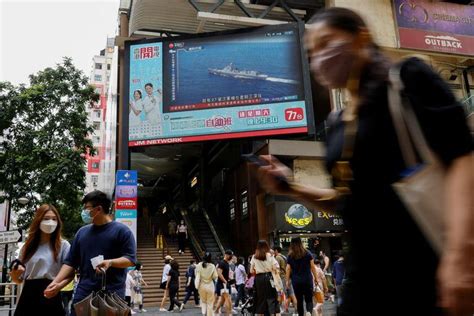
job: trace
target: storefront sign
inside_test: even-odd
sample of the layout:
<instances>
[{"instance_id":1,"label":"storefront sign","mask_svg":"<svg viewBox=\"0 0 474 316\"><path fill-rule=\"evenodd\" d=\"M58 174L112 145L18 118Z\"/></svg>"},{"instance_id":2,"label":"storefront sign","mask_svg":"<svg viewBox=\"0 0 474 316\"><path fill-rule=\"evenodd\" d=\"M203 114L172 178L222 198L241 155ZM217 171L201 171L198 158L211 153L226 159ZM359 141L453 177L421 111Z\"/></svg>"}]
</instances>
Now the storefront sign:
<instances>
[{"instance_id":1,"label":"storefront sign","mask_svg":"<svg viewBox=\"0 0 474 316\"><path fill-rule=\"evenodd\" d=\"M304 206L300 204L293 204L288 210L285 214L285 218L286 222L296 228L300 229L304 228L310 224L313 220L313 214Z\"/></svg>"},{"instance_id":2,"label":"storefront sign","mask_svg":"<svg viewBox=\"0 0 474 316\"><path fill-rule=\"evenodd\" d=\"M396 17L399 35L399 44L401 48L419 49L424 50L474 56L474 6L461 5L443 2L429 2L425 0L394 0L394 13Z\"/></svg>"},{"instance_id":3,"label":"storefront sign","mask_svg":"<svg viewBox=\"0 0 474 316\"><path fill-rule=\"evenodd\" d=\"M268 219L268 223L270 230L275 230L283 232L295 232L299 231L308 232L338 232L344 230L343 224L343 220L340 215L334 213L321 210L313 210L295 201L285 197L272 197L272 200L267 202Z\"/></svg>"},{"instance_id":4,"label":"storefront sign","mask_svg":"<svg viewBox=\"0 0 474 316\"><path fill-rule=\"evenodd\" d=\"M133 234L136 242L137 238L137 170L118 170L116 176L116 194L115 203L116 207L115 214L115 220L122 223L128 227L129 227Z\"/></svg>"}]
</instances>

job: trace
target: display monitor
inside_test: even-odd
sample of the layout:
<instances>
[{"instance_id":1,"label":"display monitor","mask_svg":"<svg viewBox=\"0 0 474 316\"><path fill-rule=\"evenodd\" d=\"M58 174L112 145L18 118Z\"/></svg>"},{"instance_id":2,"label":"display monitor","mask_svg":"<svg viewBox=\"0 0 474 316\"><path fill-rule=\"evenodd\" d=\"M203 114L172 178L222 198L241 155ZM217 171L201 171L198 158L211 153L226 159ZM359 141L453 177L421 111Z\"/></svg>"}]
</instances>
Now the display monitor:
<instances>
[{"instance_id":1,"label":"display monitor","mask_svg":"<svg viewBox=\"0 0 474 316\"><path fill-rule=\"evenodd\" d=\"M280 25L188 36L126 42L126 71L125 102L128 106L129 124L129 146L140 146L210 140L309 133L313 131L312 105L308 66L301 41L302 27L297 24Z\"/></svg>"}]
</instances>

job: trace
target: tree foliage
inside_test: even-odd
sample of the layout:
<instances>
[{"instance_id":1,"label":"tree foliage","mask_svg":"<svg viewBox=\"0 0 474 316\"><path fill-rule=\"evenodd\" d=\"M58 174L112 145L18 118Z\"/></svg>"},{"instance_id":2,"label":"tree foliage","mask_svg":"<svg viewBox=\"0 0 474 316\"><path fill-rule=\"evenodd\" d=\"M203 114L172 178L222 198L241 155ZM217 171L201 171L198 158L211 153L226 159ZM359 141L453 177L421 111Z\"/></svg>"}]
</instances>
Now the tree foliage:
<instances>
[{"instance_id":1,"label":"tree foliage","mask_svg":"<svg viewBox=\"0 0 474 316\"><path fill-rule=\"evenodd\" d=\"M0 179L0 189L12 203L12 210L19 211L17 225L23 228L28 226L34 214L35 208L42 203L51 203L59 209L64 225L64 235L71 238L80 225L80 201L85 185L85 171L86 161L85 157L88 152L93 153L92 142L86 137L94 131L87 123L86 106L98 100L98 96L82 72L75 67L70 58L64 58L62 63L53 68L47 68L30 77L30 85L15 86L5 82L0 82L0 126L3 131L3 153L0 157L1 172ZM23 196L29 197L30 201L26 207L19 206L18 199Z\"/></svg>"}]
</instances>

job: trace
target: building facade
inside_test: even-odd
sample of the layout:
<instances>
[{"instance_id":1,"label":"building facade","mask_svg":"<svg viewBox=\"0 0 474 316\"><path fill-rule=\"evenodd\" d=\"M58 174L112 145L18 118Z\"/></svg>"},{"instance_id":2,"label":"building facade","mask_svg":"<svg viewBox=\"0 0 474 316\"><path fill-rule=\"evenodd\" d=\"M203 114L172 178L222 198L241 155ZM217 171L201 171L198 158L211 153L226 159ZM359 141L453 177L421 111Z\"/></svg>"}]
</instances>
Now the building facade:
<instances>
[{"instance_id":1,"label":"building facade","mask_svg":"<svg viewBox=\"0 0 474 316\"><path fill-rule=\"evenodd\" d=\"M87 109L89 123L94 128L94 132L90 135L95 151L95 155L86 155L87 162L86 183L86 192L102 188L106 185L103 179L104 160L106 156L106 134L107 128L106 124L107 110L107 101L109 92L110 80L113 62L114 50L114 38L108 38L105 49L101 50L99 55L94 56L92 60L92 64L90 76L90 84L94 86L97 94L99 94L99 100L89 105Z\"/></svg>"}]
</instances>

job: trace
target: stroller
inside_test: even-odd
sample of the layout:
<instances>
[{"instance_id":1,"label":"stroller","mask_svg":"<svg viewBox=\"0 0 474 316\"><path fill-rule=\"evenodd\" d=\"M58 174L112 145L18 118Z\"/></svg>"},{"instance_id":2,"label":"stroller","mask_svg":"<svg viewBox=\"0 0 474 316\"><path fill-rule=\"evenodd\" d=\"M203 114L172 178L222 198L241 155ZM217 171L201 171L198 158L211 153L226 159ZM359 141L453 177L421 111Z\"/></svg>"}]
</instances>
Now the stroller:
<instances>
[{"instance_id":1,"label":"stroller","mask_svg":"<svg viewBox=\"0 0 474 316\"><path fill-rule=\"evenodd\" d=\"M241 312L242 315L247 316L254 315L254 289L252 288L246 288L246 294L244 298L244 302L241 307L242 307Z\"/></svg>"},{"instance_id":2,"label":"stroller","mask_svg":"<svg viewBox=\"0 0 474 316\"><path fill-rule=\"evenodd\" d=\"M254 315L255 310L254 307L254 303L255 287L254 289L255 281L255 277L253 274L245 283L245 296L243 300L244 303L242 304L241 313L242 315L247 316Z\"/></svg>"}]
</instances>

